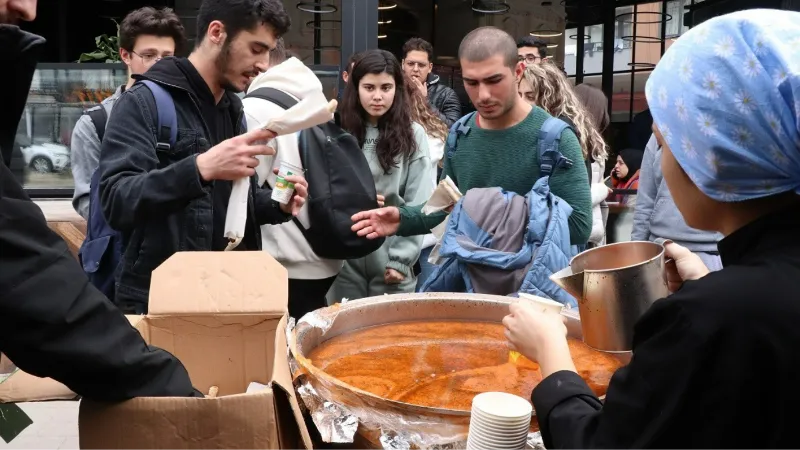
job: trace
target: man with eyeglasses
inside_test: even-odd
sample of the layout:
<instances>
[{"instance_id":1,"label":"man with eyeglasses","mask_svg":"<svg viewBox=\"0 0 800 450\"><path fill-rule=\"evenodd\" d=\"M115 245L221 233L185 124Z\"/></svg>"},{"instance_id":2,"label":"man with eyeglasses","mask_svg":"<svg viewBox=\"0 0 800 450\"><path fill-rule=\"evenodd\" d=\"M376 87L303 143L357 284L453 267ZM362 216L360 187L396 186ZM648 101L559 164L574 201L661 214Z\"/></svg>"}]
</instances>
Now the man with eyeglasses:
<instances>
[{"instance_id":1,"label":"man with eyeglasses","mask_svg":"<svg viewBox=\"0 0 800 450\"><path fill-rule=\"evenodd\" d=\"M428 98L428 102L435 112L449 127L461 117L461 103L459 97L453 89L440 83L439 76L431 73L433 56L433 48L430 43L420 38L411 38L403 45L403 59L402 64L404 72L414 81L416 88L420 90L424 96Z\"/></svg>"},{"instance_id":2,"label":"man with eyeglasses","mask_svg":"<svg viewBox=\"0 0 800 450\"><path fill-rule=\"evenodd\" d=\"M89 110L77 122L73 130L71 145L71 156L72 170L75 186L73 200L73 208L85 219L89 220L90 188L91 177L98 166L102 135L108 118L118 97L136 81L131 76L145 73L151 66L164 57L174 56L185 40L184 28L178 16L169 8L156 9L152 7L144 7L133 11L126 16L120 25L119 38L121 59L128 67L128 81L126 85L120 86L112 96L107 98L98 106Z\"/></svg>"},{"instance_id":3,"label":"man with eyeglasses","mask_svg":"<svg viewBox=\"0 0 800 450\"><path fill-rule=\"evenodd\" d=\"M547 56L547 43L533 36L529 35L519 39L517 42L518 56L518 60L525 63L525 65L538 64L545 60Z\"/></svg>"}]
</instances>

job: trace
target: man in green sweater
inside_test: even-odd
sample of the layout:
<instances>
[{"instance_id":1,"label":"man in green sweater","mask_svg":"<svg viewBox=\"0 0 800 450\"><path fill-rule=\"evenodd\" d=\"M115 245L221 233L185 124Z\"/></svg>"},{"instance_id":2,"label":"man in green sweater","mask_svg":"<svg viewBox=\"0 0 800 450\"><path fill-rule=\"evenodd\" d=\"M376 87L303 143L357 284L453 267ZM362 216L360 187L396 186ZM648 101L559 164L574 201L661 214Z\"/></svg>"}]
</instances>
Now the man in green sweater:
<instances>
[{"instance_id":1,"label":"man in green sweater","mask_svg":"<svg viewBox=\"0 0 800 450\"><path fill-rule=\"evenodd\" d=\"M459 48L459 56L465 89L478 112L467 123L471 130L459 138L457 150L453 156L445 155L443 176L449 176L463 193L473 188L498 187L523 195L528 193L540 176L538 152L538 140L541 126L550 115L540 108L531 106L517 94L517 82L524 69L524 63L518 61L516 43L510 35L496 27L481 27L470 32L462 41ZM572 130L566 130L561 134L560 152L575 163L569 168L557 168L550 178L551 191L569 204L574 209L568 221L572 245L583 245L588 241L592 224L591 200L587 174L579 142ZM446 218L446 213L426 215L422 213L422 206L383 207L353 215L354 231L371 239L390 235L409 236L426 234Z\"/></svg>"}]
</instances>

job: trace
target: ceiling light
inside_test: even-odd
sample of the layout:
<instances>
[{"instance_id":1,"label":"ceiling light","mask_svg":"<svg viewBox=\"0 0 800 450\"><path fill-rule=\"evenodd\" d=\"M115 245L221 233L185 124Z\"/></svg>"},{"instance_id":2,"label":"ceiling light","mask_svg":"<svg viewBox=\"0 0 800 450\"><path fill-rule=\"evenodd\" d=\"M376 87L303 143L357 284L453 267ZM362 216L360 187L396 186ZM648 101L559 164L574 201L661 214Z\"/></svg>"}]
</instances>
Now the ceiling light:
<instances>
[{"instance_id":1,"label":"ceiling light","mask_svg":"<svg viewBox=\"0 0 800 450\"><path fill-rule=\"evenodd\" d=\"M557 48L558 46L558 44L549 44L548 43L547 48Z\"/></svg>"},{"instance_id":2,"label":"ceiling light","mask_svg":"<svg viewBox=\"0 0 800 450\"><path fill-rule=\"evenodd\" d=\"M385 2L379 2L378 10L386 10L393 9L397 7L397 3L387 1Z\"/></svg>"},{"instance_id":3,"label":"ceiling light","mask_svg":"<svg viewBox=\"0 0 800 450\"><path fill-rule=\"evenodd\" d=\"M295 5L298 10L315 14L324 14L333 13L339 10L335 5L329 3L325 3L320 1L307 2L300 2Z\"/></svg>"},{"instance_id":4,"label":"ceiling light","mask_svg":"<svg viewBox=\"0 0 800 450\"><path fill-rule=\"evenodd\" d=\"M496 0L472 0L472 10L479 13L486 14L502 14L507 13L510 9L510 5L504 1Z\"/></svg>"},{"instance_id":5,"label":"ceiling light","mask_svg":"<svg viewBox=\"0 0 800 450\"><path fill-rule=\"evenodd\" d=\"M385 34L381 34L383 35L378 35L378 39L384 39L388 36Z\"/></svg>"},{"instance_id":6,"label":"ceiling light","mask_svg":"<svg viewBox=\"0 0 800 450\"><path fill-rule=\"evenodd\" d=\"M306 22L306 27L314 29L323 30L340 30L341 20L327 20L325 19L316 21L314 20Z\"/></svg>"},{"instance_id":7,"label":"ceiling light","mask_svg":"<svg viewBox=\"0 0 800 450\"><path fill-rule=\"evenodd\" d=\"M533 31L529 33L532 36L545 38L549 38L558 37L564 34L563 33L562 31L553 30L549 30L545 29L546 30L541 30Z\"/></svg>"},{"instance_id":8,"label":"ceiling light","mask_svg":"<svg viewBox=\"0 0 800 450\"><path fill-rule=\"evenodd\" d=\"M380 21L379 19L378 23L379 25L390 24L392 23L392 20L390 19L388 20Z\"/></svg>"}]
</instances>

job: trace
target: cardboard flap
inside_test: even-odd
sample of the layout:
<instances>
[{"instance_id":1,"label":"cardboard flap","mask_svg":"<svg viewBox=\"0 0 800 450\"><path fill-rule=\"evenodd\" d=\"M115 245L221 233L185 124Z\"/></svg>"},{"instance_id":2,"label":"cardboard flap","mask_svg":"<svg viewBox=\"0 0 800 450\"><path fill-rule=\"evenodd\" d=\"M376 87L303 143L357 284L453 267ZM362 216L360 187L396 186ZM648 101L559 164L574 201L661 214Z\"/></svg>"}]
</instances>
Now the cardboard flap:
<instances>
[{"instance_id":1,"label":"cardboard flap","mask_svg":"<svg viewBox=\"0 0 800 450\"><path fill-rule=\"evenodd\" d=\"M286 269L265 251L232 251L228 252L180 252L173 255L152 272L149 306L149 315L181 315L260 314L272 317L282 317L287 310L288 296L288 274Z\"/></svg>"},{"instance_id":2,"label":"cardboard flap","mask_svg":"<svg viewBox=\"0 0 800 450\"><path fill-rule=\"evenodd\" d=\"M279 323L275 341L275 362L272 376L273 382L281 389L275 390L276 396L281 391L287 396L292 412L299 428L300 434L306 449L313 449L313 444L302 413L293 385L288 363L288 347L286 339L286 329L288 316L284 316Z\"/></svg>"}]
</instances>

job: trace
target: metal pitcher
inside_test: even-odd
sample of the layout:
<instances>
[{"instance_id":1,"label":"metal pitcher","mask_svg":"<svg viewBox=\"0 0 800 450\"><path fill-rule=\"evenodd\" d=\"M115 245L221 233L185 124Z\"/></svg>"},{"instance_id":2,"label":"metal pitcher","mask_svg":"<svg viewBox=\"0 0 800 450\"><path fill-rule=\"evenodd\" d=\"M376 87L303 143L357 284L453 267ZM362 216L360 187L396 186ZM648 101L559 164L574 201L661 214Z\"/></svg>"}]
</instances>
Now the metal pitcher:
<instances>
[{"instance_id":1,"label":"metal pitcher","mask_svg":"<svg viewBox=\"0 0 800 450\"><path fill-rule=\"evenodd\" d=\"M623 352L632 350L632 344L634 325L655 301L668 295L665 273L665 260L664 247L661 243L633 241L612 244L592 249L579 254L571 260L570 266L554 274L550 278L577 299L578 303L584 342L595 349L611 352Z\"/></svg>"}]
</instances>

